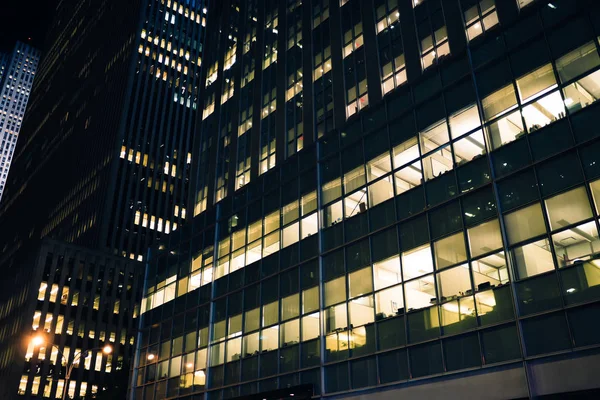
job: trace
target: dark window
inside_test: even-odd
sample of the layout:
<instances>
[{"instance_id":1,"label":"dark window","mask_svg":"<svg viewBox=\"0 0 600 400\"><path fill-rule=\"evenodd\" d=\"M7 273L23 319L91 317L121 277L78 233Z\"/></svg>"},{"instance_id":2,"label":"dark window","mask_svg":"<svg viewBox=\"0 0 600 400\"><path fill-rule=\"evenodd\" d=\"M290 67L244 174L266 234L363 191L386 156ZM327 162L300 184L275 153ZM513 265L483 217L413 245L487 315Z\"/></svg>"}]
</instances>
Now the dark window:
<instances>
[{"instance_id":1,"label":"dark window","mask_svg":"<svg viewBox=\"0 0 600 400\"><path fill-rule=\"evenodd\" d=\"M325 368L325 391L329 393L348 390L349 388L348 369L348 365L344 361L344 363L332 365Z\"/></svg>"},{"instance_id":2,"label":"dark window","mask_svg":"<svg viewBox=\"0 0 600 400\"><path fill-rule=\"evenodd\" d=\"M405 380L409 378L407 359L407 353L405 349L397 351L381 354L379 356L379 363L380 383L387 383L401 380Z\"/></svg>"},{"instance_id":3,"label":"dark window","mask_svg":"<svg viewBox=\"0 0 600 400\"><path fill-rule=\"evenodd\" d=\"M406 339L404 317L395 317L397 318L392 318L381 321L377 323L378 334L379 350L383 350L401 346L406 344Z\"/></svg>"},{"instance_id":4,"label":"dark window","mask_svg":"<svg viewBox=\"0 0 600 400\"><path fill-rule=\"evenodd\" d=\"M446 365L446 369L449 371L457 370L479 366L481 365L481 358L479 346L479 340L476 333L460 336L459 336L448 339L444 341L444 352Z\"/></svg>"},{"instance_id":5,"label":"dark window","mask_svg":"<svg viewBox=\"0 0 600 400\"><path fill-rule=\"evenodd\" d=\"M498 183L499 198L502 211L506 211L538 199L539 197L537 185L533 171L530 169Z\"/></svg>"},{"instance_id":6,"label":"dark window","mask_svg":"<svg viewBox=\"0 0 600 400\"><path fill-rule=\"evenodd\" d=\"M598 333L600 330L600 304L596 303L591 305L586 306L569 310L568 313L569 325L573 334L574 344L577 347L593 345L600 343L600 336Z\"/></svg>"},{"instance_id":7,"label":"dark window","mask_svg":"<svg viewBox=\"0 0 600 400\"><path fill-rule=\"evenodd\" d=\"M539 182L542 195L546 196L576 184L583 181L583 176L578 158L574 152L568 154L562 155L558 158L549 161L541 165L537 169Z\"/></svg>"},{"instance_id":8,"label":"dark window","mask_svg":"<svg viewBox=\"0 0 600 400\"><path fill-rule=\"evenodd\" d=\"M413 378L424 376L437 374L443 372L443 368L441 346L439 342L431 343L414 347L410 349L410 354L411 374Z\"/></svg>"},{"instance_id":9,"label":"dark window","mask_svg":"<svg viewBox=\"0 0 600 400\"><path fill-rule=\"evenodd\" d=\"M490 364L521 358L521 353L518 334L515 324L510 324L481 331L481 338L485 363Z\"/></svg>"},{"instance_id":10,"label":"dark window","mask_svg":"<svg viewBox=\"0 0 600 400\"><path fill-rule=\"evenodd\" d=\"M516 292L519 310L521 315L526 315L556 308L561 306L561 297L556 276L553 272L552 274L529 279L516 284Z\"/></svg>"},{"instance_id":11,"label":"dark window","mask_svg":"<svg viewBox=\"0 0 600 400\"><path fill-rule=\"evenodd\" d=\"M526 347L526 351L529 356L569 349L571 345L567 324L563 311L552 314L528 319L522 321L522 327L524 339Z\"/></svg>"},{"instance_id":12,"label":"dark window","mask_svg":"<svg viewBox=\"0 0 600 400\"><path fill-rule=\"evenodd\" d=\"M356 361L352 361L350 365L351 370L352 382L352 388L358 388L371 386L375 386L377 383L377 370L376 361L374 357L370 357L368 358L364 358Z\"/></svg>"}]
</instances>

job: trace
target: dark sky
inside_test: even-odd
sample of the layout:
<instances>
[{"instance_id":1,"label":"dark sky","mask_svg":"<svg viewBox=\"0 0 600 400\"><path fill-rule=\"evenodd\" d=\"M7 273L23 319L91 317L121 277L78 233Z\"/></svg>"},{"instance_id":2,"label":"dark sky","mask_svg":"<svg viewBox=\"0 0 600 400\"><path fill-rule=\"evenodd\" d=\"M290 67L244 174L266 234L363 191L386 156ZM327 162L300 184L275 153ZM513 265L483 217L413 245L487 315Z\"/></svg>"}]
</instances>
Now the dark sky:
<instances>
[{"instance_id":1,"label":"dark sky","mask_svg":"<svg viewBox=\"0 0 600 400\"><path fill-rule=\"evenodd\" d=\"M44 44L46 32L48 28L58 0L0 0L0 51L11 51L16 39L33 45L37 47L41 50Z\"/></svg>"}]
</instances>

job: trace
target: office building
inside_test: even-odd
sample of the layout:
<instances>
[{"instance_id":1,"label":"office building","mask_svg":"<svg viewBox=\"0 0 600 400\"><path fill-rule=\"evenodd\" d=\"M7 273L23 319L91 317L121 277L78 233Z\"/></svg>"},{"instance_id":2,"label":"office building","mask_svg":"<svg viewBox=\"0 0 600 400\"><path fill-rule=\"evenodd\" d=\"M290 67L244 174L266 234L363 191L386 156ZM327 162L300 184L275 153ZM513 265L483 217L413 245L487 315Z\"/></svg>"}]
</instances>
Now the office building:
<instances>
[{"instance_id":1,"label":"office building","mask_svg":"<svg viewBox=\"0 0 600 400\"><path fill-rule=\"evenodd\" d=\"M96 396L114 389L115 373L131 364L135 303L113 314L111 309L114 298L124 292L130 302L141 301L135 294L136 283L129 283L131 270L134 282L143 281L143 264L149 245L183 226L186 214L193 134L198 106L203 27L205 20L203 0L91 1L64 0L58 3L39 67L0 207L0 268L2 272L0 303L3 307L0 325L6 327L0 335L0 397L61 397L63 389L75 398ZM73 245L86 255L79 258L92 261L101 251L106 262L84 261L86 274L79 279L78 261L71 267L66 252L53 253L52 261L64 253L65 263L60 278L53 266L49 274L40 271L45 255L44 242L52 240L68 249ZM92 348L112 345L112 360L92 361L76 365L68 388L64 381L69 367L77 358L77 351L91 351L91 357L99 360ZM24 342L43 334L45 349ZM56 346L67 357L63 366L50 350ZM125 272L126 290L117 286L120 272ZM95 305L97 290L101 290L99 309ZM44 292L44 285L57 285ZM117 392L112 398L123 398Z\"/></svg>"},{"instance_id":2,"label":"office building","mask_svg":"<svg viewBox=\"0 0 600 400\"><path fill-rule=\"evenodd\" d=\"M0 57L0 155L0 199L1 199L16 143L35 75L40 56L39 51L18 41L12 53Z\"/></svg>"},{"instance_id":3,"label":"office building","mask_svg":"<svg viewBox=\"0 0 600 400\"><path fill-rule=\"evenodd\" d=\"M522 398L573 393L598 397L600 286L598 223L600 199L599 67L600 4L595 1L552 0L345 0L227 1L209 7L201 125L193 153L195 195L188 207L194 213L190 224L151 252L140 320L142 325L132 380L136 399L293 398L306 396L305 384L315 396L356 399L441 398Z\"/></svg>"}]
</instances>

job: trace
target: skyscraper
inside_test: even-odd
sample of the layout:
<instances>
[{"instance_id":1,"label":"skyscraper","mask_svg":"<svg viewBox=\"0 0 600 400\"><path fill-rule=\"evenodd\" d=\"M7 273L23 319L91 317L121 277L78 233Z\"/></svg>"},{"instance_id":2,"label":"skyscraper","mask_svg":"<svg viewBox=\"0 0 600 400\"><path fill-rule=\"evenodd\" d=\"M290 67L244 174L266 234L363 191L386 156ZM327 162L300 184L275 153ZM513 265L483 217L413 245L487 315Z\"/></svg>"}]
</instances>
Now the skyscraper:
<instances>
[{"instance_id":1,"label":"skyscraper","mask_svg":"<svg viewBox=\"0 0 600 400\"><path fill-rule=\"evenodd\" d=\"M60 397L64 389L70 397L92 396L112 388L114 374L127 368L133 348L135 310L139 303L137 287L144 277L143 261L149 245L182 227L186 216L193 135L198 108L204 20L204 0L64 1L58 4L39 67L0 208L0 267L2 274L0 301L0 375L0 397L9 398L19 393L28 398L39 396ZM104 356L95 348L112 345L111 356ZM69 365L76 364L69 385L64 384ZM44 346L30 346L32 337Z\"/></svg>"},{"instance_id":2,"label":"skyscraper","mask_svg":"<svg viewBox=\"0 0 600 400\"><path fill-rule=\"evenodd\" d=\"M228 0L213 3L208 12L202 120L193 155L195 196L187 209L195 209L189 230L177 232L151 252L142 306L141 329L133 378L135 399L220 399L253 394L258 399L299 398L325 395L337 398L522 398L576 392L598 397L599 384L594 372L600 367L598 325L600 314L599 226L600 150L599 110L600 86L600 4L596 1L542 0Z\"/></svg>"},{"instance_id":3,"label":"skyscraper","mask_svg":"<svg viewBox=\"0 0 600 400\"><path fill-rule=\"evenodd\" d=\"M0 132L1 136L0 140L0 201L3 192L15 147L32 86L40 56L39 51L18 41L12 53L0 56Z\"/></svg>"}]
</instances>

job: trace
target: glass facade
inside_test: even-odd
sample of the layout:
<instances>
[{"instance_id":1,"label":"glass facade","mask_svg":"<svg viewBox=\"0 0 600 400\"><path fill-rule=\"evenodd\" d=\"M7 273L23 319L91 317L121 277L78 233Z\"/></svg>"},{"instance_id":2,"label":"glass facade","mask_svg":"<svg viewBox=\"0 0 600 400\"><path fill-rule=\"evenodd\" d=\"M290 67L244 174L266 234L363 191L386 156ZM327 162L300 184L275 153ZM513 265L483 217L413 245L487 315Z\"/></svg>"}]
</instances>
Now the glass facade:
<instances>
[{"instance_id":1,"label":"glass facade","mask_svg":"<svg viewBox=\"0 0 600 400\"><path fill-rule=\"evenodd\" d=\"M209 9L209 13L256 15L256 23L241 26L256 35L253 100L236 83L233 96L251 116L257 129L242 129L250 116L241 112L231 120L239 139L248 134L243 159L250 159L246 184L228 183L228 196L220 196L207 149L219 130L202 130L199 148L209 158L200 162L191 229L169 236L169 241L153 250L148 267L134 377L136 398L231 398L312 383L315 396L361 394L376 396L377 390L408 390L415 385L464 379L465 395L484 396L490 387L478 383L477 376L498 376L499 397L524 397L598 388L591 380L569 386L546 381L530 371L548 371L576 358L599 366L596 316L600 315L599 206L600 187L598 114L600 7L560 0L546 5L536 1L318 1L240 4L235 1ZM301 119L285 105L299 96L304 99ZM277 60L262 57L276 42ZM246 45L239 40L236 53L244 57ZM274 153L263 148L274 134ZM303 145L299 146L297 125L302 123ZM298 74L298 62L314 74ZM265 96L276 104L265 113ZM235 73L248 74L244 62ZM288 91L301 81L301 90Z\"/></svg>"}]
</instances>

